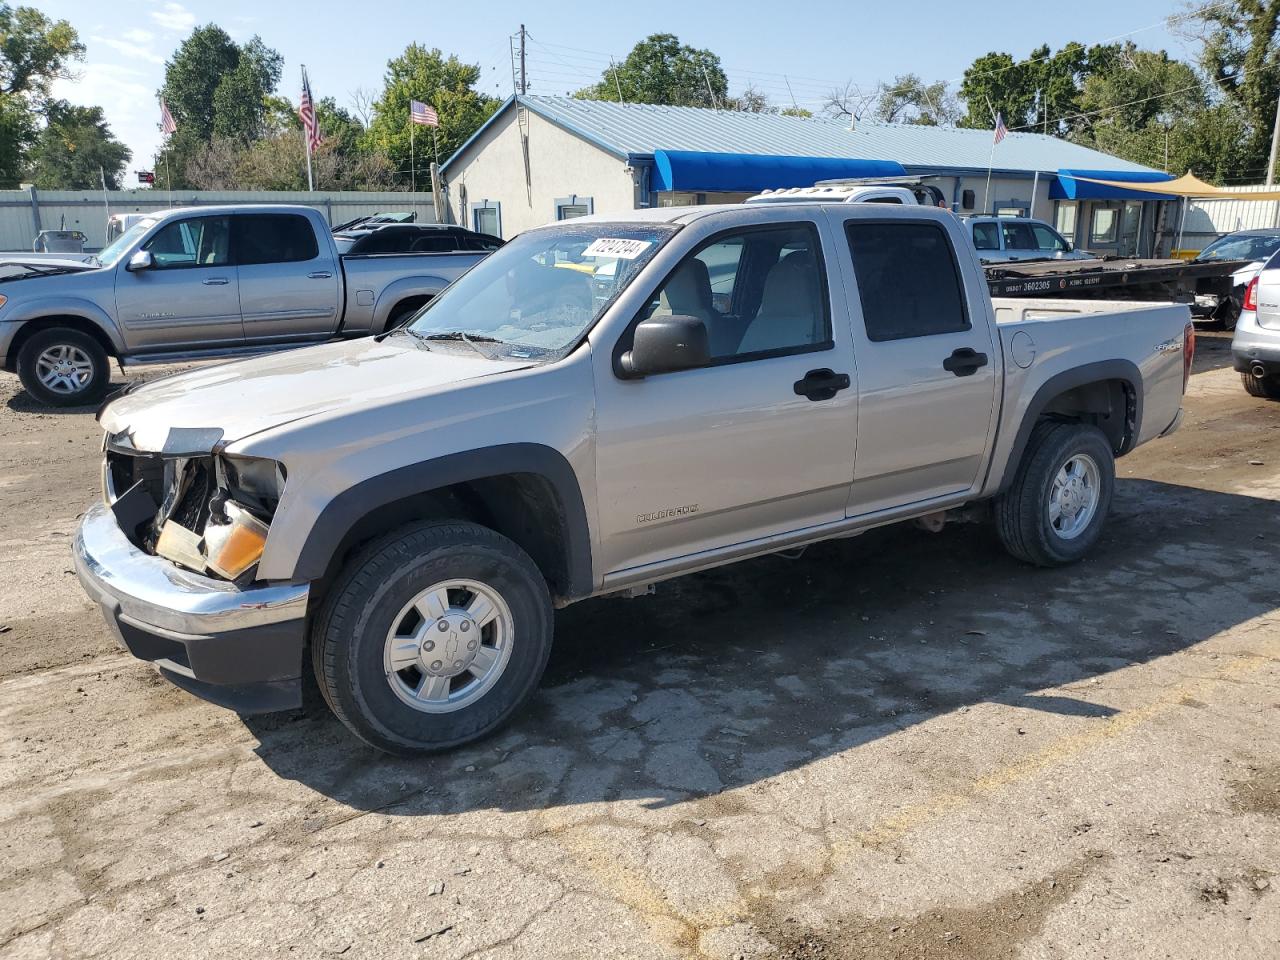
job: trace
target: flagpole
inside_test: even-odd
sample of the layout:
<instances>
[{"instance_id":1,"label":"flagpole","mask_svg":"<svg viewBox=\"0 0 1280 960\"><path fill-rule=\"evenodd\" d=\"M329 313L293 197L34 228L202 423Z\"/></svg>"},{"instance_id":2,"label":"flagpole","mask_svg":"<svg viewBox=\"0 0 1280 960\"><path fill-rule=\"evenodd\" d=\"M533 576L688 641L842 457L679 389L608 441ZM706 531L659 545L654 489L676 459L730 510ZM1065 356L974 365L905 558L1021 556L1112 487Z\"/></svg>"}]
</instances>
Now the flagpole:
<instances>
[{"instance_id":1,"label":"flagpole","mask_svg":"<svg viewBox=\"0 0 1280 960\"><path fill-rule=\"evenodd\" d=\"M166 182L168 194L168 204L171 208L173 204L172 186L171 175L169 171L169 165L168 148L166 147L164 154L164 159L166 178Z\"/></svg>"},{"instance_id":2,"label":"flagpole","mask_svg":"<svg viewBox=\"0 0 1280 960\"><path fill-rule=\"evenodd\" d=\"M303 132L307 174L308 192L314 192L312 168L311 147L311 141L304 124ZM301 65L301 69L303 88L309 92L306 73L305 65ZM313 101L312 106L312 111L316 109Z\"/></svg>"},{"instance_id":3,"label":"flagpole","mask_svg":"<svg viewBox=\"0 0 1280 960\"><path fill-rule=\"evenodd\" d=\"M989 191L991 181L994 156L994 152L996 145L993 136L993 141L990 152L988 170L984 192L982 214L989 214L990 211L988 207Z\"/></svg>"},{"instance_id":4,"label":"flagpole","mask_svg":"<svg viewBox=\"0 0 1280 960\"><path fill-rule=\"evenodd\" d=\"M415 222L417 218L416 179L415 144L415 130L416 124L412 117L412 105L410 122L411 132L411 192Z\"/></svg>"}]
</instances>

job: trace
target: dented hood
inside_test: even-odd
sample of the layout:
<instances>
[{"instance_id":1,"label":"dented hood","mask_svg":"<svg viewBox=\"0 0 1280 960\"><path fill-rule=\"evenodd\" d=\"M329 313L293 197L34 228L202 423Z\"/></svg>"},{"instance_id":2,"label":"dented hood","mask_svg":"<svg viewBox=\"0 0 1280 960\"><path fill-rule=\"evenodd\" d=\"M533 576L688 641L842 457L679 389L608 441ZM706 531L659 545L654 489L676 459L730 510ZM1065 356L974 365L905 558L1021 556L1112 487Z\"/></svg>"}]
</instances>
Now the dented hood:
<instances>
[{"instance_id":1,"label":"dented hood","mask_svg":"<svg viewBox=\"0 0 1280 960\"><path fill-rule=\"evenodd\" d=\"M527 362L516 363L470 355L434 344L429 351L409 336L394 336L379 342L370 338L298 349L205 368L144 383L107 404L99 419L104 429L113 436L123 434L136 450L188 454L208 451L218 442L233 442L270 428L346 406L354 408L396 400L474 378L494 375L527 366Z\"/></svg>"}]
</instances>

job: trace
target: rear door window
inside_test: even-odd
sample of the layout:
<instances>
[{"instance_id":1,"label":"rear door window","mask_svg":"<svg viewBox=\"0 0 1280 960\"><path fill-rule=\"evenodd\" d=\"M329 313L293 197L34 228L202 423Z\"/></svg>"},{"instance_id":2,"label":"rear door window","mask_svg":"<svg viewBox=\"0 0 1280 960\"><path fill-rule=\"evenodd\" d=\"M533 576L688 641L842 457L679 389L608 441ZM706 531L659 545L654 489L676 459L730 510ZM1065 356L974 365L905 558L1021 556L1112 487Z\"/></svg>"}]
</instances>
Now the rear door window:
<instances>
[{"instance_id":1,"label":"rear door window","mask_svg":"<svg viewBox=\"0 0 1280 960\"><path fill-rule=\"evenodd\" d=\"M876 342L960 332L970 329L961 276L949 237L941 226L931 222L850 220L846 227L867 337Z\"/></svg>"},{"instance_id":2,"label":"rear door window","mask_svg":"<svg viewBox=\"0 0 1280 960\"><path fill-rule=\"evenodd\" d=\"M988 222L980 222L972 224L972 230L975 248L979 250L1000 250L999 232L996 224Z\"/></svg>"},{"instance_id":3,"label":"rear door window","mask_svg":"<svg viewBox=\"0 0 1280 960\"><path fill-rule=\"evenodd\" d=\"M1007 250L1032 251L1039 251L1039 246L1029 224L1017 222L1006 222L1001 225L1004 241L1004 245Z\"/></svg>"},{"instance_id":4,"label":"rear door window","mask_svg":"<svg viewBox=\"0 0 1280 960\"><path fill-rule=\"evenodd\" d=\"M296 214L238 214L233 217L234 244L237 263L243 265L308 261L317 258L319 251L313 228L306 217Z\"/></svg>"}]
</instances>

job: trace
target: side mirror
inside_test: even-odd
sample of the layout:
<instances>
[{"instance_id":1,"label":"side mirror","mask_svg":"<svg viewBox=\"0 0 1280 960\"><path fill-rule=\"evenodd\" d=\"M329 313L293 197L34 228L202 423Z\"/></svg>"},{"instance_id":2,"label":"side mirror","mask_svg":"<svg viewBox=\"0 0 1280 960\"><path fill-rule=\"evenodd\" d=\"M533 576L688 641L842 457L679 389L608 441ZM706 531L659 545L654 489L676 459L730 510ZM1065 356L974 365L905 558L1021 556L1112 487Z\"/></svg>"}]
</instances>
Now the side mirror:
<instances>
[{"instance_id":1,"label":"side mirror","mask_svg":"<svg viewBox=\"0 0 1280 960\"><path fill-rule=\"evenodd\" d=\"M146 250L141 250L134 253L130 258L126 267L127 271L134 272L151 269L154 265L154 260L152 254Z\"/></svg>"},{"instance_id":2,"label":"side mirror","mask_svg":"<svg viewBox=\"0 0 1280 960\"><path fill-rule=\"evenodd\" d=\"M687 315L650 317L635 328L632 349L621 356L619 363L624 375L636 377L695 368L706 365L710 360L709 335L703 320Z\"/></svg>"}]
</instances>

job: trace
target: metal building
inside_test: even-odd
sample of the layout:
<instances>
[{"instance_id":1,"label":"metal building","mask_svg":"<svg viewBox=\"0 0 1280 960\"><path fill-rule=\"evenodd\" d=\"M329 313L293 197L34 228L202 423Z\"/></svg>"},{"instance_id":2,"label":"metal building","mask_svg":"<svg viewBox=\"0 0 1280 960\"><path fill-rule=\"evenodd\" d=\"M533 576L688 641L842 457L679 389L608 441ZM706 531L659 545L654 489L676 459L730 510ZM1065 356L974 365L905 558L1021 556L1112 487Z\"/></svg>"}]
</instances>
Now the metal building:
<instances>
[{"instance_id":1,"label":"metal building","mask_svg":"<svg viewBox=\"0 0 1280 960\"><path fill-rule=\"evenodd\" d=\"M763 189L809 185L819 179L910 174L935 176L956 213L1000 212L1050 219L1080 247L1126 255L1148 255L1160 245L1167 250L1171 205L1148 194L1132 194L1071 179L1071 173L1100 179L1158 181L1169 175L1057 138L1029 132L1012 132L993 148L993 131L830 119L525 95L510 98L442 167L452 218L475 229L510 237L532 226L593 212L619 213L646 206L738 201Z\"/></svg>"}]
</instances>

